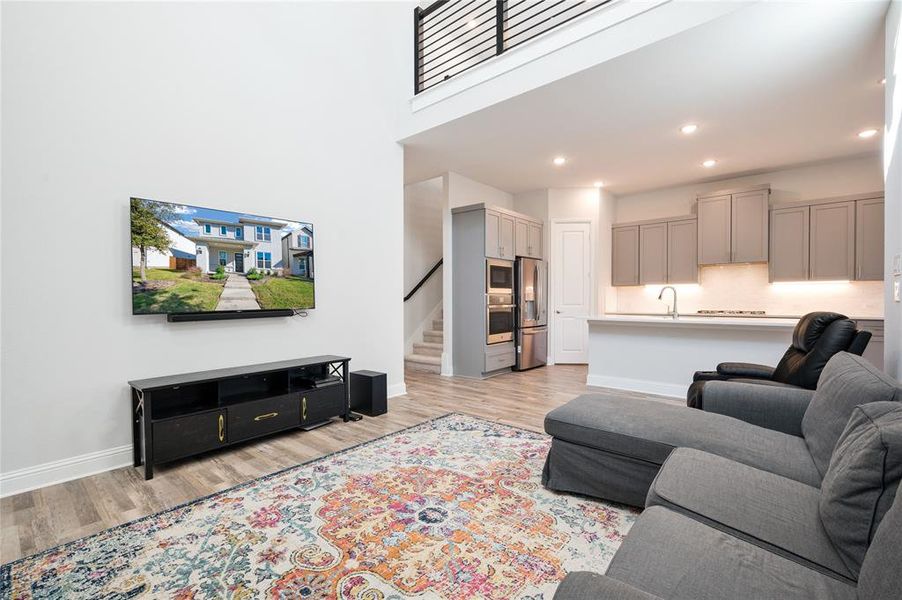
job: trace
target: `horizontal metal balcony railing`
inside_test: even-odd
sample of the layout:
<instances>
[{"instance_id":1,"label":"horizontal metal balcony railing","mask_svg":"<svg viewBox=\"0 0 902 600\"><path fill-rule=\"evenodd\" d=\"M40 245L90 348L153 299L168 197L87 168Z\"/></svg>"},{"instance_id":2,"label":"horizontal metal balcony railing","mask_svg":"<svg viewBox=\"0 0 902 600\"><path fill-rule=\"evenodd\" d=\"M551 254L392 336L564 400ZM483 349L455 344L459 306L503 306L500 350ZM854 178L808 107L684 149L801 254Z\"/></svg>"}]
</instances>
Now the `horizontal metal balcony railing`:
<instances>
[{"instance_id":1,"label":"horizontal metal balcony railing","mask_svg":"<svg viewBox=\"0 0 902 600\"><path fill-rule=\"evenodd\" d=\"M609 3L614 0L438 0L425 8L417 7L414 11L415 93L419 93L470 69L540 35Z\"/></svg>"}]
</instances>

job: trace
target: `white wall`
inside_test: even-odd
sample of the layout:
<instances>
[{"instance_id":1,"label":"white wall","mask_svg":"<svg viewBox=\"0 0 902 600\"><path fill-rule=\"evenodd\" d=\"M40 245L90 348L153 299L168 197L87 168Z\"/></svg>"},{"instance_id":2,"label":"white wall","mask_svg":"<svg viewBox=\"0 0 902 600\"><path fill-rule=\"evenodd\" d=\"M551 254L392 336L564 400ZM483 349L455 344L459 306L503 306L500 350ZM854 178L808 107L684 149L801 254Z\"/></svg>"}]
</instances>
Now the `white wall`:
<instances>
[{"instance_id":1,"label":"white wall","mask_svg":"<svg viewBox=\"0 0 902 600\"><path fill-rule=\"evenodd\" d=\"M453 172L447 173L449 188L449 204L450 208L479 203L483 203L504 208L512 209L513 203L513 195L509 193L468 178Z\"/></svg>"},{"instance_id":2,"label":"white wall","mask_svg":"<svg viewBox=\"0 0 902 600\"><path fill-rule=\"evenodd\" d=\"M884 164L886 211L885 233L887 278L885 288L885 352L884 361L887 372L902 380L902 304L893 300L893 282L899 282L902 286L902 276L892 273L894 258L902 254L902 25L902 1L893 0L887 14L885 39L886 43L885 74L886 78L885 103L885 115Z\"/></svg>"},{"instance_id":3,"label":"white wall","mask_svg":"<svg viewBox=\"0 0 902 600\"><path fill-rule=\"evenodd\" d=\"M129 379L328 353L349 355L352 368L387 372L391 392L403 391L403 172L402 149L393 141L410 84L410 6L397 3L4 3L2 23L2 295L2 490L131 462ZM173 324L158 316L131 316L129 281L129 197L133 195L309 221L316 227L316 309L307 317ZM34 244L35 232L71 232L79 261L70 260L70 243ZM66 468L54 461L89 455ZM41 464L51 469L38 476L31 469Z\"/></svg>"},{"instance_id":4,"label":"white wall","mask_svg":"<svg viewBox=\"0 0 902 600\"><path fill-rule=\"evenodd\" d=\"M770 314L797 315L816 310L831 310L858 317L883 317L883 285L879 282L853 282L832 286L811 282L793 285L768 283L767 265L731 265L703 267L700 272L700 286L680 286L679 309L683 314L705 309L764 310ZM772 186L771 202L806 200L883 190L883 183L879 156L875 155L775 171L761 174L694 185L679 186L619 197L617 201L616 222L624 222L694 213L696 196L701 193L766 183ZM656 298L661 286L650 287L633 286L613 288L616 301L608 304L608 311L629 312L663 312L666 306Z\"/></svg>"},{"instance_id":5,"label":"white wall","mask_svg":"<svg viewBox=\"0 0 902 600\"><path fill-rule=\"evenodd\" d=\"M443 177L439 177L405 186L404 199L404 294L409 293L414 287L442 256L442 233ZM424 321L429 319L442 297L442 271L440 267L418 291L411 299L404 303L404 326L405 352L411 352L413 342L420 341L417 334L422 331Z\"/></svg>"},{"instance_id":6,"label":"white wall","mask_svg":"<svg viewBox=\"0 0 902 600\"><path fill-rule=\"evenodd\" d=\"M771 203L807 200L882 190L884 186L879 155L867 156L780 170L704 183L671 187L618 197L616 216L617 222L626 222L653 218L684 215L692 213L697 195L718 190L769 183L772 190Z\"/></svg>"}]
</instances>

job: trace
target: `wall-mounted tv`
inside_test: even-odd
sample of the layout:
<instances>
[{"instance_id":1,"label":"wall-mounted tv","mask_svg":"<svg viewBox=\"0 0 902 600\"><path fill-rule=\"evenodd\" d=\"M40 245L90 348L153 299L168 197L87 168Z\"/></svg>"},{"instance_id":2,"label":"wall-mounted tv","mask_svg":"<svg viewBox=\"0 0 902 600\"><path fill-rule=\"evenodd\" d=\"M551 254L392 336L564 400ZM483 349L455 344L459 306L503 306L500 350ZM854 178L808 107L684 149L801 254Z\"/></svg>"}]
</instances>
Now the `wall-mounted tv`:
<instances>
[{"instance_id":1,"label":"wall-mounted tv","mask_svg":"<svg viewBox=\"0 0 902 600\"><path fill-rule=\"evenodd\" d=\"M132 314L209 315L245 314L260 317L264 312L314 309L314 230L310 223L138 198L130 200L132 261Z\"/></svg>"}]
</instances>

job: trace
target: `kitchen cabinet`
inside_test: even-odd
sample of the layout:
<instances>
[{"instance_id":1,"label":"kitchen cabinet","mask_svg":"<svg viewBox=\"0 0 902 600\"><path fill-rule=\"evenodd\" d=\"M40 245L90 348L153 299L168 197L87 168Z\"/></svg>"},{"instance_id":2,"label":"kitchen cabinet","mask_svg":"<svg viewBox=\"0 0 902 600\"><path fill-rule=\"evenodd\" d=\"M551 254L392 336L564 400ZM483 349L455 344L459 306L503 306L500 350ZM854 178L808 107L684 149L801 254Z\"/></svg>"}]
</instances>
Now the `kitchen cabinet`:
<instances>
[{"instance_id":1,"label":"kitchen cabinet","mask_svg":"<svg viewBox=\"0 0 902 600\"><path fill-rule=\"evenodd\" d=\"M763 262L768 260L768 212L769 189L758 189L749 191L732 194L731 205L731 262L736 263Z\"/></svg>"},{"instance_id":2,"label":"kitchen cabinet","mask_svg":"<svg viewBox=\"0 0 902 600\"><path fill-rule=\"evenodd\" d=\"M753 189L733 191L707 197L700 197L697 202L698 224L698 263L703 265L737 263L764 262L768 261L768 221L769 187L762 186Z\"/></svg>"},{"instance_id":3,"label":"kitchen cabinet","mask_svg":"<svg viewBox=\"0 0 902 600\"><path fill-rule=\"evenodd\" d=\"M871 198L856 201L856 231L855 280L883 280L884 276L884 198Z\"/></svg>"},{"instance_id":4,"label":"kitchen cabinet","mask_svg":"<svg viewBox=\"0 0 902 600\"><path fill-rule=\"evenodd\" d=\"M533 258L539 259L543 259L543 241L544 239L542 223L528 222L528 236L527 255Z\"/></svg>"},{"instance_id":5,"label":"kitchen cabinet","mask_svg":"<svg viewBox=\"0 0 902 600\"><path fill-rule=\"evenodd\" d=\"M698 283L697 236L697 223L696 218L678 221L671 221L667 223L667 282L672 284L683 283Z\"/></svg>"},{"instance_id":6,"label":"kitchen cabinet","mask_svg":"<svg viewBox=\"0 0 902 600\"><path fill-rule=\"evenodd\" d=\"M501 239L500 235L501 229L501 213L497 211L487 209L484 211L485 217L485 256L491 258L502 258L501 253Z\"/></svg>"},{"instance_id":7,"label":"kitchen cabinet","mask_svg":"<svg viewBox=\"0 0 902 600\"><path fill-rule=\"evenodd\" d=\"M854 279L855 245L855 215L856 203L852 201L824 204L813 204L810 208L810 231L809 254L811 280L850 280Z\"/></svg>"},{"instance_id":8,"label":"kitchen cabinet","mask_svg":"<svg viewBox=\"0 0 902 600\"><path fill-rule=\"evenodd\" d=\"M774 209L771 213L770 222L769 282L787 281L803 281L808 279L809 273L809 221L810 209L808 205Z\"/></svg>"},{"instance_id":9,"label":"kitchen cabinet","mask_svg":"<svg viewBox=\"0 0 902 600\"><path fill-rule=\"evenodd\" d=\"M515 218L505 213L501 213L500 218L500 231L499 235L501 247L500 250L500 258L512 260L515 258Z\"/></svg>"},{"instance_id":10,"label":"kitchen cabinet","mask_svg":"<svg viewBox=\"0 0 902 600\"><path fill-rule=\"evenodd\" d=\"M731 195L723 195L698 200L697 204L698 216L698 264L722 264L731 262Z\"/></svg>"},{"instance_id":11,"label":"kitchen cabinet","mask_svg":"<svg viewBox=\"0 0 902 600\"><path fill-rule=\"evenodd\" d=\"M529 229L530 223L524 219L516 218L514 235L515 241L515 256L531 256L529 249Z\"/></svg>"},{"instance_id":12,"label":"kitchen cabinet","mask_svg":"<svg viewBox=\"0 0 902 600\"><path fill-rule=\"evenodd\" d=\"M664 223L639 225L639 284L667 283L668 249L667 239L668 223Z\"/></svg>"},{"instance_id":13,"label":"kitchen cabinet","mask_svg":"<svg viewBox=\"0 0 902 600\"><path fill-rule=\"evenodd\" d=\"M617 286L639 285L639 225L615 227L612 230L612 285Z\"/></svg>"}]
</instances>

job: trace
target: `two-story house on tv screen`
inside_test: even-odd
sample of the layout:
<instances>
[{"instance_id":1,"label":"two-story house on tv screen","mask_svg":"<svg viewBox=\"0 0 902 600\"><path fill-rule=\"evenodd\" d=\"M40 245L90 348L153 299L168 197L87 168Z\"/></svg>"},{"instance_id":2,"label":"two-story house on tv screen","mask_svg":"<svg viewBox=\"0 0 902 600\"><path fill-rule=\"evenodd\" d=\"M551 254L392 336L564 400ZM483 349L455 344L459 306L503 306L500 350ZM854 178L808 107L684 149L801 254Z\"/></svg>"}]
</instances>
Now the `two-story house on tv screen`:
<instances>
[{"instance_id":1,"label":"two-story house on tv screen","mask_svg":"<svg viewBox=\"0 0 902 600\"><path fill-rule=\"evenodd\" d=\"M248 273L252 268L282 272L284 268L283 253L284 244L280 244L284 229L288 227L287 223L240 217L237 222L220 221L209 219L193 219L200 229L198 235L191 238L196 244L196 266L207 272L213 272L221 265L227 272Z\"/></svg>"}]
</instances>

